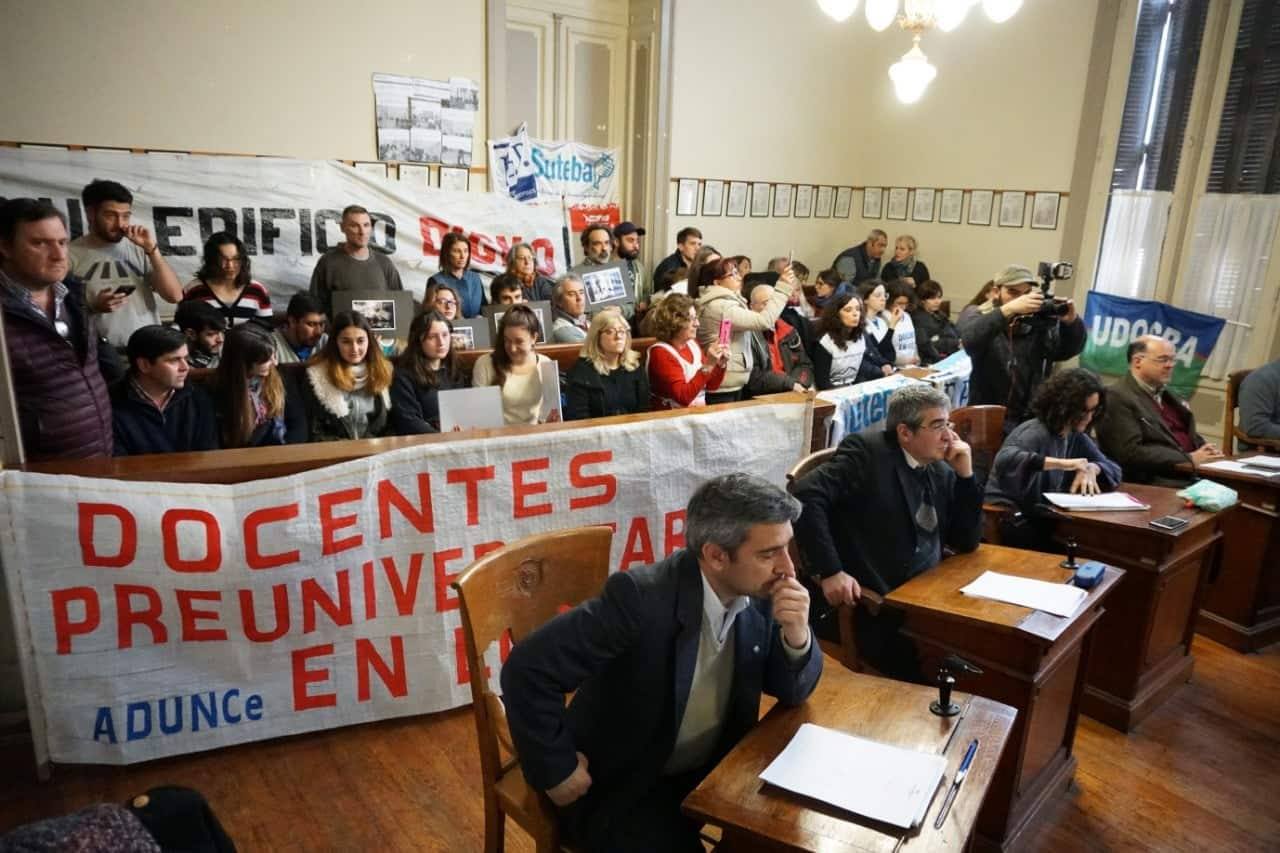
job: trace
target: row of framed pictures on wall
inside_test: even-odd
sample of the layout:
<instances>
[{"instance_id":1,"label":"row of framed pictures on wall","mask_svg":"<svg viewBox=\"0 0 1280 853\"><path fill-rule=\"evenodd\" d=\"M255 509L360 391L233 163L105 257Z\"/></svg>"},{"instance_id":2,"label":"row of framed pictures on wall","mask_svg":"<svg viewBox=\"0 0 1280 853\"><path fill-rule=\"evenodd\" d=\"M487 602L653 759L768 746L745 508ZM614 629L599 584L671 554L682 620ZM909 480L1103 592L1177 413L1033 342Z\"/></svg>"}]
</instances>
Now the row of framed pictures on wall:
<instances>
[{"instance_id":1,"label":"row of framed pictures on wall","mask_svg":"<svg viewBox=\"0 0 1280 853\"><path fill-rule=\"evenodd\" d=\"M419 164L354 161L353 168L358 172L388 179L394 178L400 181L418 186L437 187L448 190L467 191L469 187L469 169L442 166L434 167Z\"/></svg>"},{"instance_id":2,"label":"row of framed pictures on wall","mask_svg":"<svg viewBox=\"0 0 1280 853\"><path fill-rule=\"evenodd\" d=\"M994 212L997 224L1003 227L1023 227L1026 223L1027 195L1032 196L1030 228L1052 230L1057 229L1061 196L1060 192L1040 192L889 187L863 187L862 214L864 219L887 219L932 222L939 223L990 226ZM676 216L742 216L785 218L850 218L853 187L680 178L677 182ZM967 219L963 219L965 195L969 198Z\"/></svg>"}]
</instances>

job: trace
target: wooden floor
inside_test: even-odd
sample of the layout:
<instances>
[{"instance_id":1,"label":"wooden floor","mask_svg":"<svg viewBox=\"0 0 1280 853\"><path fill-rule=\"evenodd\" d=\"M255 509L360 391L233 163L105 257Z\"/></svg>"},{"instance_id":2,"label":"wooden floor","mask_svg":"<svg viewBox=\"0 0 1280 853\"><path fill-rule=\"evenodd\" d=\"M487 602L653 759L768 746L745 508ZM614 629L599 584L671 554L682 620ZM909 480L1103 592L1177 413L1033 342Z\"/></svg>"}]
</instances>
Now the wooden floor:
<instances>
[{"instance_id":1,"label":"wooden floor","mask_svg":"<svg viewBox=\"0 0 1280 853\"><path fill-rule=\"evenodd\" d=\"M47 785L31 781L29 747L11 742L0 749L0 832L27 821L67 812L97 801L125 799L150 786L167 783L192 786L205 793L241 851L465 851L482 849L482 809L470 711L462 709L427 717L367 725L124 768L61 767ZM1075 784L1026 849L1054 851L1193 851L1197 853L1280 850L1280 644L1256 655L1242 655L1197 636L1195 677L1128 737L1083 717L1076 742L1079 765ZM532 845L517 827L508 826L509 851L532 851Z\"/></svg>"}]
</instances>

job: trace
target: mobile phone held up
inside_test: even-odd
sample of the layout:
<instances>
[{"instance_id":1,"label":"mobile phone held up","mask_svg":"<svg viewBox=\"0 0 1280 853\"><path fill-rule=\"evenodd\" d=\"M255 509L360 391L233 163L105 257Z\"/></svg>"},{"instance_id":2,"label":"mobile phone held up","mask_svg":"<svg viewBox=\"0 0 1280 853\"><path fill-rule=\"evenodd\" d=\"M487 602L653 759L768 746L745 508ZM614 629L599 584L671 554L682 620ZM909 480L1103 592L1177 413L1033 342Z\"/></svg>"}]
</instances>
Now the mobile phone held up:
<instances>
[{"instance_id":1,"label":"mobile phone held up","mask_svg":"<svg viewBox=\"0 0 1280 853\"><path fill-rule=\"evenodd\" d=\"M136 289L136 285L123 285L116 288L113 295L120 296L130 296Z\"/></svg>"}]
</instances>

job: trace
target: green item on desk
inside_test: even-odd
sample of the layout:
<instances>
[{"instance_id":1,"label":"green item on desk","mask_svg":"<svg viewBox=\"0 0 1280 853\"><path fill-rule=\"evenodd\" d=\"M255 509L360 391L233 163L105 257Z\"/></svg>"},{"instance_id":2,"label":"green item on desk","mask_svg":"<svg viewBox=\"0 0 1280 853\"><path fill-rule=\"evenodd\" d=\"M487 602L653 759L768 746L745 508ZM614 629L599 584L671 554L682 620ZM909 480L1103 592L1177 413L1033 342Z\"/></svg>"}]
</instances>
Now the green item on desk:
<instances>
[{"instance_id":1,"label":"green item on desk","mask_svg":"<svg viewBox=\"0 0 1280 853\"><path fill-rule=\"evenodd\" d=\"M1207 479L1202 479L1178 492L1178 496L1191 501L1197 508L1208 511L1216 512L1234 505L1238 500L1238 494L1235 490Z\"/></svg>"}]
</instances>

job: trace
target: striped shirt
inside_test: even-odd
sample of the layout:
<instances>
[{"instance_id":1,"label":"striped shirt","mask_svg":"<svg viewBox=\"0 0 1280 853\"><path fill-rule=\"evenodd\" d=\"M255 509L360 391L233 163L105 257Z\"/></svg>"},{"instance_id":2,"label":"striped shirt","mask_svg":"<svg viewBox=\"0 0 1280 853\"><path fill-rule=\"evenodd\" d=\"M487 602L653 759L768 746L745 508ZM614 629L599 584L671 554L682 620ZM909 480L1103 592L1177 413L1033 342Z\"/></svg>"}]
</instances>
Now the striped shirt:
<instances>
[{"instance_id":1,"label":"striped shirt","mask_svg":"<svg viewBox=\"0 0 1280 853\"><path fill-rule=\"evenodd\" d=\"M269 292L264 285L254 279L241 290L234 301L229 304L222 301L209 285L197 279L188 284L184 292L184 300L199 300L211 305L220 311L226 320L228 327L237 326L249 320L257 319L270 329L273 319Z\"/></svg>"}]
</instances>

